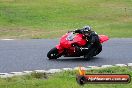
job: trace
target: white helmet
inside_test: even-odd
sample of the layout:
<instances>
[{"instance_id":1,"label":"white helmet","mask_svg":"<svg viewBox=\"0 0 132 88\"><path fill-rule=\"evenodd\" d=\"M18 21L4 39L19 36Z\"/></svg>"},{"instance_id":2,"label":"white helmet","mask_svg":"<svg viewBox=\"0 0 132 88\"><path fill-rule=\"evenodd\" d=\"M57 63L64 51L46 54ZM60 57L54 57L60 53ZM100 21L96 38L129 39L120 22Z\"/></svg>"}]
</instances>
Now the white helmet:
<instances>
[{"instance_id":1,"label":"white helmet","mask_svg":"<svg viewBox=\"0 0 132 88\"><path fill-rule=\"evenodd\" d=\"M84 32L85 30L86 32L91 31L91 27L89 26L84 26L83 28Z\"/></svg>"}]
</instances>

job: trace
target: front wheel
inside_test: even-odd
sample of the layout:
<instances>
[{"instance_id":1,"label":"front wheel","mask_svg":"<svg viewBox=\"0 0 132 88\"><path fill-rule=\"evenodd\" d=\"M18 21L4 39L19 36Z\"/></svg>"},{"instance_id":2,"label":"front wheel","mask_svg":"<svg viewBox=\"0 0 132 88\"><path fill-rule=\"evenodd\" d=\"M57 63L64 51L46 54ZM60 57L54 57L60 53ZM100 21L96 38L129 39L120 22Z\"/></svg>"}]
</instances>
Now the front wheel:
<instances>
[{"instance_id":1,"label":"front wheel","mask_svg":"<svg viewBox=\"0 0 132 88\"><path fill-rule=\"evenodd\" d=\"M58 49L55 47L53 48L47 53L47 58L48 56L49 60L54 59L60 58L59 57Z\"/></svg>"}]
</instances>

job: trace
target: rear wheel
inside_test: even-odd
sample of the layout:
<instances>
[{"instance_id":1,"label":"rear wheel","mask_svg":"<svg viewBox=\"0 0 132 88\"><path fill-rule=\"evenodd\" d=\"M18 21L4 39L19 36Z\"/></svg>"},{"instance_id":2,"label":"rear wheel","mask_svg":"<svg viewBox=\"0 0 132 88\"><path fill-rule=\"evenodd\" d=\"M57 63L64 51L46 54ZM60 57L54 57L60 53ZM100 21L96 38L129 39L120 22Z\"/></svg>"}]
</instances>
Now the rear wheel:
<instances>
[{"instance_id":1,"label":"rear wheel","mask_svg":"<svg viewBox=\"0 0 132 88\"><path fill-rule=\"evenodd\" d=\"M93 57L93 53L95 50L96 49L91 49L88 53L84 55L84 59L89 60Z\"/></svg>"},{"instance_id":2,"label":"rear wheel","mask_svg":"<svg viewBox=\"0 0 132 88\"><path fill-rule=\"evenodd\" d=\"M47 58L48 56L49 60L54 59L60 58L59 57L58 49L55 47L56 48L52 48L47 54Z\"/></svg>"},{"instance_id":3,"label":"rear wheel","mask_svg":"<svg viewBox=\"0 0 132 88\"><path fill-rule=\"evenodd\" d=\"M94 56L98 55L102 50L102 45L100 45L98 49L95 51Z\"/></svg>"},{"instance_id":4,"label":"rear wheel","mask_svg":"<svg viewBox=\"0 0 132 88\"><path fill-rule=\"evenodd\" d=\"M84 55L84 59L86 60L90 60L93 56L91 53L87 53L89 54Z\"/></svg>"}]
</instances>

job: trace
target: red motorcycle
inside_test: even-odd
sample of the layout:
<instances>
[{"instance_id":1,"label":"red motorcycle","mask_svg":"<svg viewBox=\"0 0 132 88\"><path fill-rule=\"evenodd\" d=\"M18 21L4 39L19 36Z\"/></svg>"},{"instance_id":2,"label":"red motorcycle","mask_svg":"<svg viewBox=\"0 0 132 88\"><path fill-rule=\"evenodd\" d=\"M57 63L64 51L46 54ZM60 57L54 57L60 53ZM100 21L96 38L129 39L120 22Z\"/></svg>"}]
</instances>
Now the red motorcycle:
<instances>
[{"instance_id":1,"label":"red motorcycle","mask_svg":"<svg viewBox=\"0 0 132 88\"><path fill-rule=\"evenodd\" d=\"M84 56L84 58L86 58L85 56L90 52L85 52L85 53L81 51L79 53L76 49L76 46L81 47L85 46L88 41L87 41L83 38L83 34L74 34L74 32L69 32L67 33L61 37L60 42L57 46L56 44L56 47L52 48L47 54L47 58L48 56L49 60L52 59L56 59L62 56L63 55L65 57L77 57ZM108 40L109 40L108 36L104 35L99 35L100 43L102 43ZM97 55L101 52L102 48L102 45L99 49L98 47L95 53L94 51L94 55L93 53L92 57ZM87 59L89 59L88 57Z\"/></svg>"}]
</instances>

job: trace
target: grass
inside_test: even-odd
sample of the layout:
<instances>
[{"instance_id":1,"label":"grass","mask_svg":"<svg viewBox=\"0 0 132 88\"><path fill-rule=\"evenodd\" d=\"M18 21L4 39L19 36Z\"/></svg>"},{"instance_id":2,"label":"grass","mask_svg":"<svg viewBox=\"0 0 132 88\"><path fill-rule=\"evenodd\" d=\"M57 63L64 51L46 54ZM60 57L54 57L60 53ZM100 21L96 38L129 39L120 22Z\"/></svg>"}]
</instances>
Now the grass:
<instances>
[{"instance_id":1,"label":"grass","mask_svg":"<svg viewBox=\"0 0 132 88\"><path fill-rule=\"evenodd\" d=\"M91 25L95 31L96 31L100 34L105 34L111 37L132 37L132 1L130 0L0 0L0 38L54 38L59 37L63 34L69 30L74 30L72 29L80 28L85 25Z\"/></svg>"},{"instance_id":2,"label":"grass","mask_svg":"<svg viewBox=\"0 0 132 88\"><path fill-rule=\"evenodd\" d=\"M99 87L104 88L131 88L132 86L132 82L131 82L128 84L86 84L83 86L81 86L77 84L75 79L77 72L75 71L67 71L63 72L54 74L49 74L45 75L47 74L37 73L33 73L30 75L14 77L12 78L0 79L0 88L101 88ZM106 74L104 73L115 74L130 74L132 77L132 67L110 67L112 68L107 68L92 70L90 70L86 73L93 74L98 73L102 74L102 73Z\"/></svg>"},{"instance_id":3,"label":"grass","mask_svg":"<svg viewBox=\"0 0 132 88\"><path fill-rule=\"evenodd\" d=\"M111 37L132 37L132 9L132 5L131 7L132 1L130 0L79 0L29 0L0 0L0 38L54 38L59 37L63 34L69 30L73 30L74 29L83 27L85 25L91 25L94 29L96 31L100 34L105 34Z\"/></svg>"}]
</instances>

